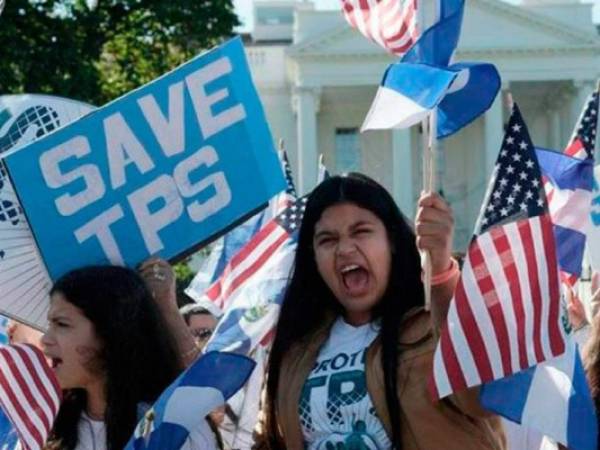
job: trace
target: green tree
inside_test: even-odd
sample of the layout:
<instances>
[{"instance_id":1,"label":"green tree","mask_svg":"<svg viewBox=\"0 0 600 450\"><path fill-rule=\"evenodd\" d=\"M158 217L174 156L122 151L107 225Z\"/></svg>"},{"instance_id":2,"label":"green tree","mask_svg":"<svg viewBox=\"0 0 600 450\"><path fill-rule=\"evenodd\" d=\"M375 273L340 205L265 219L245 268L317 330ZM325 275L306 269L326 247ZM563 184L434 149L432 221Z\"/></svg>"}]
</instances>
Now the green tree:
<instances>
[{"instance_id":1,"label":"green tree","mask_svg":"<svg viewBox=\"0 0 600 450\"><path fill-rule=\"evenodd\" d=\"M176 280L176 291L178 303L180 307L191 300L187 296L184 291L189 285L192 281L195 275L191 269L188 264L191 258L186 258L186 259L177 263L173 265L173 269L175 274Z\"/></svg>"},{"instance_id":2,"label":"green tree","mask_svg":"<svg viewBox=\"0 0 600 450\"><path fill-rule=\"evenodd\" d=\"M81 100L100 105L149 81L180 64L204 49L210 48L232 34L232 30L238 23L231 0L100 0L95 8L90 9L84 0L8 0L0 20L0 94L17 93L47 93Z\"/></svg>"}]
</instances>

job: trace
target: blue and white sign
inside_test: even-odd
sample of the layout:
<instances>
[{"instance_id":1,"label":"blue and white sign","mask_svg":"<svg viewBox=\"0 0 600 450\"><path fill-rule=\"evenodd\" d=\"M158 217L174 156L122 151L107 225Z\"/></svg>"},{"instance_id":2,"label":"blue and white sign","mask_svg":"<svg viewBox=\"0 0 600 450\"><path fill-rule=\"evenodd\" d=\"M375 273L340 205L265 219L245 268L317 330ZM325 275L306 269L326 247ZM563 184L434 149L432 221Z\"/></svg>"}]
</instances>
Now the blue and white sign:
<instances>
[{"instance_id":1,"label":"blue and white sign","mask_svg":"<svg viewBox=\"0 0 600 450\"><path fill-rule=\"evenodd\" d=\"M153 254L170 259L201 244L263 204L286 186L261 104L251 79L242 44L239 38L194 59L170 73L30 145L6 156L8 169L51 278L55 279L69 270L88 264L112 263L133 266Z\"/></svg>"}]
</instances>

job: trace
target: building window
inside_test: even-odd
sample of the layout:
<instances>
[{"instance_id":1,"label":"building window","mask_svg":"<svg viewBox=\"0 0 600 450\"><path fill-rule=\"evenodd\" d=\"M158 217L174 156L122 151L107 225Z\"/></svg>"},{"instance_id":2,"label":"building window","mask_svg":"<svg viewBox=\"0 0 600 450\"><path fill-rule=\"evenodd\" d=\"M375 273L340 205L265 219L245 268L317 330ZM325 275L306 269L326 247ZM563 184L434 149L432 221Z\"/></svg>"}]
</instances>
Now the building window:
<instances>
[{"instance_id":1,"label":"building window","mask_svg":"<svg viewBox=\"0 0 600 450\"><path fill-rule=\"evenodd\" d=\"M360 171L361 166L359 133L358 128L336 128L335 145L335 152L336 172L340 173L352 171Z\"/></svg>"},{"instance_id":2,"label":"building window","mask_svg":"<svg viewBox=\"0 0 600 450\"><path fill-rule=\"evenodd\" d=\"M266 7L262 7L256 10L256 22L260 25L291 25L293 22L293 9L289 8L274 7L270 8Z\"/></svg>"}]
</instances>

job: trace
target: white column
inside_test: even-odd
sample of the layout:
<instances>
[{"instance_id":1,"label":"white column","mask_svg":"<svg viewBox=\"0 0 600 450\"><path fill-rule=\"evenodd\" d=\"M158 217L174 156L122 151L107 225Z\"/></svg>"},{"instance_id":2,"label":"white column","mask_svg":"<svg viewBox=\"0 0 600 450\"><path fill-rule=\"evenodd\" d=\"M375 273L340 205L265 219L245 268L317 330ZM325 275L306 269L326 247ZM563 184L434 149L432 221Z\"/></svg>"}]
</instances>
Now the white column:
<instances>
[{"instance_id":1,"label":"white column","mask_svg":"<svg viewBox=\"0 0 600 450\"><path fill-rule=\"evenodd\" d=\"M295 90L294 97L294 104L297 117L297 135L298 143L297 148L298 186L299 194L303 195L313 189L317 182L318 166L317 121L320 93L318 89L301 87Z\"/></svg>"},{"instance_id":2,"label":"white column","mask_svg":"<svg viewBox=\"0 0 600 450\"><path fill-rule=\"evenodd\" d=\"M562 151L564 144L561 139L561 131L560 112L556 105L552 111L551 109L550 116L550 133L551 137L550 141L552 146L552 149L558 151Z\"/></svg>"},{"instance_id":3,"label":"white column","mask_svg":"<svg viewBox=\"0 0 600 450\"><path fill-rule=\"evenodd\" d=\"M561 125L561 152L567 144L571 136L573 130L574 124L570 122L572 122L572 113L573 91L567 91L562 98L563 103L561 109L560 115Z\"/></svg>"},{"instance_id":4,"label":"white column","mask_svg":"<svg viewBox=\"0 0 600 450\"><path fill-rule=\"evenodd\" d=\"M406 216L412 220L415 214L414 195L414 189L412 148L411 129L395 129L391 130L392 152L392 168L393 196L401 210Z\"/></svg>"},{"instance_id":5,"label":"white column","mask_svg":"<svg viewBox=\"0 0 600 450\"><path fill-rule=\"evenodd\" d=\"M484 117L485 141L485 150L484 167L485 173L483 179L486 180L490 177L499 154L504 134L503 111L503 89L498 94L490 109L486 113Z\"/></svg>"}]
</instances>

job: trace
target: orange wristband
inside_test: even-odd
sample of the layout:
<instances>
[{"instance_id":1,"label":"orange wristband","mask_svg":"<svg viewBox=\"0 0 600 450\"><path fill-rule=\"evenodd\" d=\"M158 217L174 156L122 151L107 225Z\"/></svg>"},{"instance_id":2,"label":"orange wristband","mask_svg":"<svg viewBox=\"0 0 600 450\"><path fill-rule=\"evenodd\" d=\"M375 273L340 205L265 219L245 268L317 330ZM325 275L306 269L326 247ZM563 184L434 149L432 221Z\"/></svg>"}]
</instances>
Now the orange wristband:
<instances>
[{"instance_id":1,"label":"orange wristband","mask_svg":"<svg viewBox=\"0 0 600 450\"><path fill-rule=\"evenodd\" d=\"M455 276L460 273L459 266L457 262L454 258L450 258L451 263L450 267L446 270L431 277L431 285L434 286L440 285L445 283L451 279Z\"/></svg>"}]
</instances>

